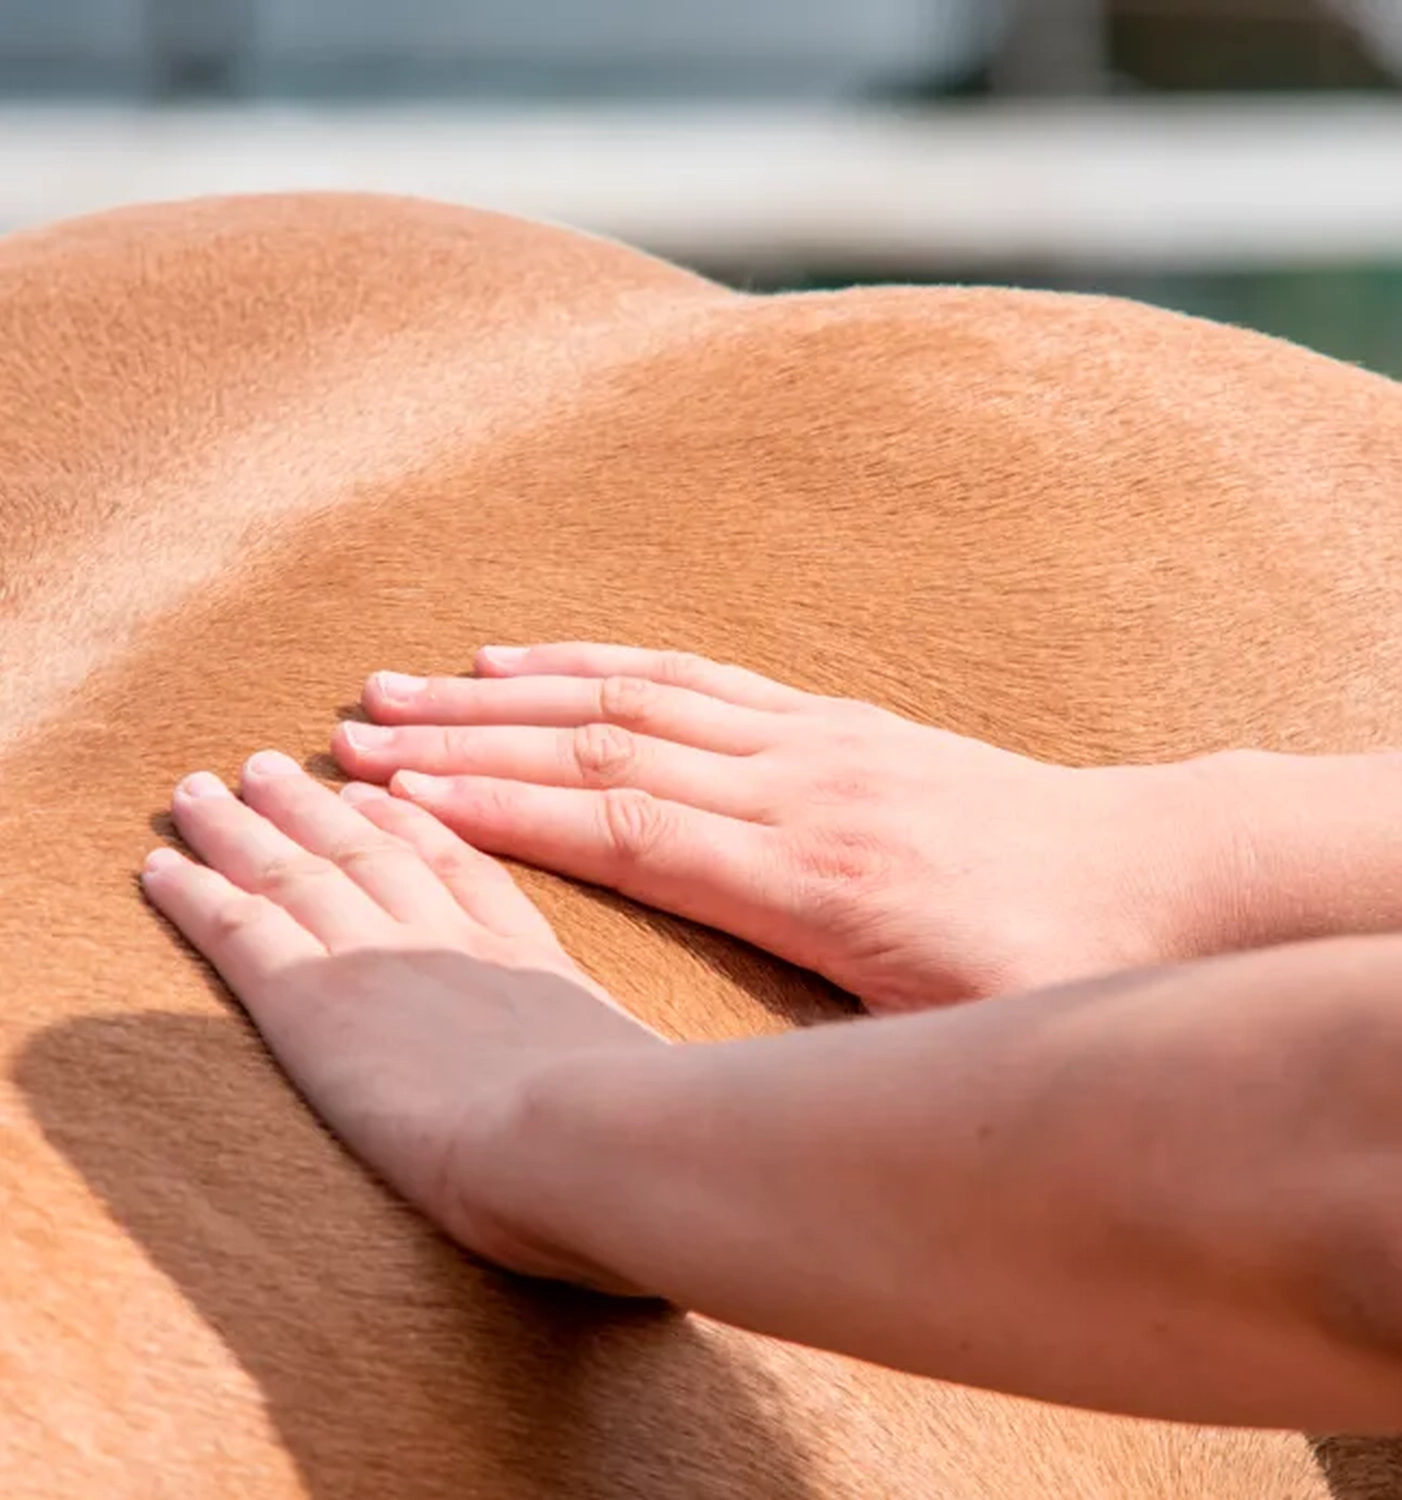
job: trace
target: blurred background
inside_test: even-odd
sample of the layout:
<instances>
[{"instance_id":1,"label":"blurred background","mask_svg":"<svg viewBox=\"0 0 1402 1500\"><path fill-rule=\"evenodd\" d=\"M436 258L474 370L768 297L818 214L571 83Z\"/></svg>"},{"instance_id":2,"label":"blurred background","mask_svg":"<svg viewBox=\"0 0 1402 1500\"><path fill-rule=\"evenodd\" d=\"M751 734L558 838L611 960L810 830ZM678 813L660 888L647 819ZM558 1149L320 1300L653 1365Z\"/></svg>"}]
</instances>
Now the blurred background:
<instances>
[{"instance_id":1,"label":"blurred background","mask_svg":"<svg viewBox=\"0 0 1402 1500\"><path fill-rule=\"evenodd\" d=\"M1117 292L1265 329L1402 378L1402 0L0 0L0 232L119 203L213 192L329 187L417 193L549 218L629 240L736 284L758 288L832 286L872 280L997 282Z\"/></svg>"}]
</instances>

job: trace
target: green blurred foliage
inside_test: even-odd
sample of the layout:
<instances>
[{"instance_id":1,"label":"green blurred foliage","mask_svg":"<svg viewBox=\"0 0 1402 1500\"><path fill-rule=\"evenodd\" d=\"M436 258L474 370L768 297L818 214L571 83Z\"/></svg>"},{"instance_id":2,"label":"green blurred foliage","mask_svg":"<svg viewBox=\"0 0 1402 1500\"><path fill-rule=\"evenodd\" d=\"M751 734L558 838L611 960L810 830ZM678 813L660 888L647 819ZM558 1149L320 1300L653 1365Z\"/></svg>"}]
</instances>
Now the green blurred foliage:
<instances>
[{"instance_id":1,"label":"green blurred foliage","mask_svg":"<svg viewBox=\"0 0 1402 1500\"><path fill-rule=\"evenodd\" d=\"M1402 264L1204 275L1105 278L1097 288L1270 333L1392 376L1402 379Z\"/></svg>"}]
</instances>

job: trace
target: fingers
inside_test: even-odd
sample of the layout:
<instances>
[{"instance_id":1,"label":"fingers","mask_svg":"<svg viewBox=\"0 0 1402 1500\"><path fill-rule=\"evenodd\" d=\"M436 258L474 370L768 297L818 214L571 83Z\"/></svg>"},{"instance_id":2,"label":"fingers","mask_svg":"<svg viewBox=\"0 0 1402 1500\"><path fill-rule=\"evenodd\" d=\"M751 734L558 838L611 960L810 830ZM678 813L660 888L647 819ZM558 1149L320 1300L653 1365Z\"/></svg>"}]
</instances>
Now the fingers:
<instances>
[{"instance_id":1,"label":"fingers","mask_svg":"<svg viewBox=\"0 0 1402 1500\"><path fill-rule=\"evenodd\" d=\"M748 755L773 746L784 726L771 712L737 706L707 693L640 677L542 675L513 678L409 677L381 671L368 678L362 699L375 720L383 724L529 725L566 729L597 723L612 724L640 734L722 754Z\"/></svg>"},{"instance_id":2,"label":"fingers","mask_svg":"<svg viewBox=\"0 0 1402 1500\"><path fill-rule=\"evenodd\" d=\"M243 891L269 898L332 951L360 946L390 933L390 916L433 916L436 900L439 914L456 916L455 903L434 876L407 849L388 840L288 760L290 774L259 774L252 762L244 777L249 804L240 801L207 772L190 777L176 789L171 806L177 829L203 861ZM335 829L324 815L325 801L352 830ZM287 758L254 757L255 762Z\"/></svg>"},{"instance_id":3,"label":"fingers","mask_svg":"<svg viewBox=\"0 0 1402 1500\"><path fill-rule=\"evenodd\" d=\"M217 970L232 991L252 1009L270 980L297 964L326 955L326 948L284 908L262 896L246 893L217 871L191 861L171 848L153 850L142 871L142 886L149 900Z\"/></svg>"},{"instance_id":4,"label":"fingers","mask_svg":"<svg viewBox=\"0 0 1402 1500\"><path fill-rule=\"evenodd\" d=\"M399 772L390 790L428 810L476 847L619 891L633 898L779 951L784 894L779 882L779 844L769 829L627 790L596 792L474 777L433 778Z\"/></svg>"},{"instance_id":5,"label":"fingers","mask_svg":"<svg viewBox=\"0 0 1402 1500\"><path fill-rule=\"evenodd\" d=\"M328 889L322 898L323 905L333 902L347 911L366 912L371 900L380 910L373 914L419 925L457 922L462 916L452 895L426 864L404 842L376 828L336 794L309 776L291 758L272 751L250 757L243 770L242 789L245 802L282 833L298 855L296 882L300 886L319 878Z\"/></svg>"},{"instance_id":6,"label":"fingers","mask_svg":"<svg viewBox=\"0 0 1402 1500\"><path fill-rule=\"evenodd\" d=\"M457 929L465 916L496 935L563 952L544 917L496 861L466 845L425 810L376 788L353 784L339 797L307 775L287 756L265 751L251 758L243 771L243 803L207 772L186 779L172 798L176 825L189 844L221 878L220 886L200 885L208 905L215 890L239 895L229 922L240 930L267 906L304 928L321 952L344 950L395 937L395 921L420 929ZM202 936L190 939L204 949ZM186 871L201 868L184 861Z\"/></svg>"},{"instance_id":7,"label":"fingers","mask_svg":"<svg viewBox=\"0 0 1402 1500\"><path fill-rule=\"evenodd\" d=\"M557 939L547 920L498 861L468 845L431 814L410 801L390 795L380 788L353 782L342 789L341 796L361 816L385 832L403 841L433 872L467 915L502 937L525 939L557 946Z\"/></svg>"},{"instance_id":8,"label":"fingers","mask_svg":"<svg viewBox=\"0 0 1402 1500\"><path fill-rule=\"evenodd\" d=\"M355 777L385 781L399 768L435 775L457 774L495 777L561 787L598 790L625 786L731 817L761 819L779 791L766 783L770 764L757 758L720 755L638 734L611 724L593 723L569 730L529 725L448 727L433 725L390 727L344 722L333 735L332 748L339 762Z\"/></svg>"},{"instance_id":9,"label":"fingers","mask_svg":"<svg viewBox=\"0 0 1402 1500\"><path fill-rule=\"evenodd\" d=\"M584 642L541 644L526 648L483 647L478 653L475 666L480 676L511 677L550 675L593 677L626 676L697 692L737 706L779 713L801 712L813 703L813 696L738 666L716 662L688 653Z\"/></svg>"},{"instance_id":10,"label":"fingers","mask_svg":"<svg viewBox=\"0 0 1402 1500\"><path fill-rule=\"evenodd\" d=\"M382 930L386 918L383 908L331 864L308 851L251 806L245 805L209 773L197 773L178 786L172 800L172 814L179 833L206 864L244 891L270 898L330 949L354 946L368 934Z\"/></svg>"}]
</instances>

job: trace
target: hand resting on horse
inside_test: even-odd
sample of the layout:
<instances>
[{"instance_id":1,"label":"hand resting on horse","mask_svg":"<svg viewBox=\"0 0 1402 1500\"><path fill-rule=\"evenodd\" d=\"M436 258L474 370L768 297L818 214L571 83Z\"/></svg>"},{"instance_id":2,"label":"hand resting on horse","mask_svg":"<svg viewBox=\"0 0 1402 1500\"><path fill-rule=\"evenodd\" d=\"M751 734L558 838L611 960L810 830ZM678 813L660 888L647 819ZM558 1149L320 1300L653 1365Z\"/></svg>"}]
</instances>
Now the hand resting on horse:
<instances>
[{"instance_id":1,"label":"hand resting on horse","mask_svg":"<svg viewBox=\"0 0 1402 1500\"><path fill-rule=\"evenodd\" d=\"M1392 930L1402 909L1402 849L1387 830L1402 820L1402 759L1387 755L1308 757L1234 751L1175 764L1077 769L1048 765L854 701L810 695L740 668L685 654L585 642L480 651L474 678L420 679L378 672L365 685L364 704L374 724L342 723L331 745L345 772L420 804L478 848L612 888L639 901L720 928L833 980L878 1014L1006 993L1122 969L1331 934Z\"/></svg>"},{"instance_id":2,"label":"hand resting on horse","mask_svg":"<svg viewBox=\"0 0 1402 1500\"><path fill-rule=\"evenodd\" d=\"M1232 946L1387 927L1399 862L1375 828L1397 772L1391 755L1316 759L1230 754L1176 767L1076 771L1037 764L861 706L813 698L736 669L611 647L549 646L482 670L494 680L441 681L397 699L382 677L367 687L367 709L400 737L371 748L338 728L336 754L358 778L338 797L276 753L252 757L238 799L207 773L186 779L173 798L176 825L201 862L158 850L143 872L148 897L220 971L310 1104L353 1151L466 1247L511 1270L667 1300L750 1328L932 1375L1057 1401L1192 1421L1366 1431L1402 1426L1399 1296L1378 1274L1399 1231L1389 1183L1402 1138L1397 1091L1399 940L1361 937L1127 972ZM830 976L893 1016L737 1043L670 1045L626 1015L577 968L507 872L485 850L534 861L723 927ZM937 1002L995 993L990 1004L936 1008Z\"/></svg>"},{"instance_id":3,"label":"hand resting on horse","mask_svg":"<svg viewBox=\"0 0 1402 1500\"><path fill-rule=\"evenodd\" d=\"M1074 770L1038 762L853 701L810 695L735 666L679 654L576 642L543 646L513 658L489 647L478 657L476 677L421 680L380 672L367 682L363 702L376 723L344 722L333 736L333 752L349 776L382 784L430 811L476 847L616 889L634 899L727 931L829 979L881 1014L989 995L1207 950L1214 942L1202 893L1216 852L1194 826L1234 809L1206 805L1192 767Z\"/></svg>"}]
</instances>

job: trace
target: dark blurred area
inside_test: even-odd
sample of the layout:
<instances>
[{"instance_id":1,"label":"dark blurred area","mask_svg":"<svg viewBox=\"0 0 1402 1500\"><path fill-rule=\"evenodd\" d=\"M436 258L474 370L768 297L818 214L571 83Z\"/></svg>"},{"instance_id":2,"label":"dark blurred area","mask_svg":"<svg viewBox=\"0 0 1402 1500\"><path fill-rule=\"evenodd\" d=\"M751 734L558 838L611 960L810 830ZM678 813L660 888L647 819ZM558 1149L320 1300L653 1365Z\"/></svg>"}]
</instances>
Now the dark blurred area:
<instances>
[{"instance_id":1,"label":"dark blurred area","mask_svg":"<svg viewBox=\"0 0 1402 1500\"><path fill-rule=\"evenodd\" d=\"M1330 4L1315 0L1126 0L1108 7L1107 49L1112 69L1126 80L1156 89L1238 91L1319 89L1397 90L1396 66L1402 63L1402 7L1390 3Z\"/></svg>"},{"instance_id":2,"label":"dark blurred area","mask_svg":"<svg viewBox=\"0 0 1402 1500\"><path fill-rule=\"evenodd\" d=\"M494 121L625 112L642 139L651 112L670 129L690 109L675 196L688 194L687 171L746 177L745 112L762 108L777 131L765 180L779 186L820 177L837 128L873 129L869 181L804 199L807 214L759 204L731 238L701 219L689 230L683 202L662 205L639 167L633 204L627 155L594 156L581 133L571 192L540 186L525 208L641 241L725 279L757 288L829 286L880 279L990 281L1116 292L1262 328L1402 377L1402 152L1390 158L1383 139L1402 141L1402 0L393 0L0 0L0 227L119 200L114 161L131 197L289 185L276 122L292 110L309 145L292 186L380 186L393 161L374 180L332 160L339 133L394 114L394 141L406 164L445 144L457 114L477 133L427 189L477 202L489 190ZM1142 133L1143 208L1087 194L1075 234L1067 233L1065 201L1099 164L1098 140L1132 180L1122 121ZM970 230L946 233L929 195L967 206L970 192L999 196ZM1314 171L1294 184L1274 122L1297 118L1302 149L1314 140ZM215 119L227 155L211 159L207 181L189 161L190 142ZM131 139L128 157L96 156L94 109ZM1028 163L1046 159L1069 191L1030 202ZM1077 149L1057 164L1038 124L1062 130L1080 120ZM407 144L404 110L423 109L422 150ZM158 170L178 133L187 146L180 172ZM246 119L246 146L233 169L226 144ZM1213 156L1219 139L1233 142L1233 178ZM506 192L497 206L520 210L522 198ZM1339 181L1317 159L1332 150Z\"/></svg>"},{"instance_id":3,"label":"dark blurred area","mask_svg":"<svg viewBox=\"0 0 1402 1500\"><path fill-rule=\"evenodd\" d=\"M855 90L873 98L1095 93L1134 90L1245 92L1317 90L1397 91L1402 61L1402 0L533 0L26 0L5 0L0 9L0 84L9 95L181 98L504 96L650 96L682 90L696 95L806 95Z\"/></svg>"}]
</instances>

